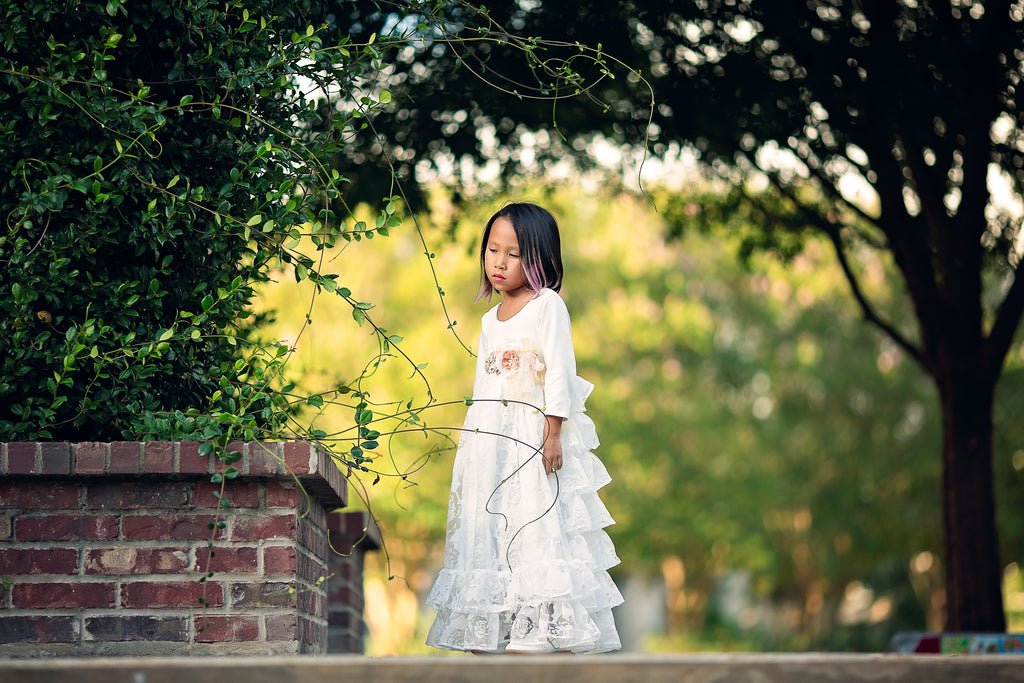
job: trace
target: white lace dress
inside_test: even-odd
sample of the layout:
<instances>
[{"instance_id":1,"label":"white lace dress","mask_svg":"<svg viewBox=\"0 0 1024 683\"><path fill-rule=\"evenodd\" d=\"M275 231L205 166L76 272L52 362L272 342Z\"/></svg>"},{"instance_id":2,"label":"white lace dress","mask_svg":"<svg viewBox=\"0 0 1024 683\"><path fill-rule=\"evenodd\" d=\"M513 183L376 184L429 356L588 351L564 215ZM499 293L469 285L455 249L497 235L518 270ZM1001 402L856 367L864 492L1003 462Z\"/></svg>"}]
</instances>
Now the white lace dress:
<instances>
[{"instance_id":1,"label":"white lace dress","mask_svg":"<svg viewBox=\"0 0 1024 683\"><path fill-rule=\"evenodd\" d=\"M558 294L546 288L508 321L498 321L495 306L483 316L474 391L455 459L448 513L444 563L426 601L439 611L427 637L427 644L440 649L489 652L569 650L580 654L616 650L621 647L611 611L623 598L606 571L620 562L604 528L614 523L596 491L611 481L606 469L591 451L599 445L593 422L586 416L584 403L593 386L577 376L567 309ZM545 419L546 414L567 417L562 428L563 468L545 476L541 452Z\"/></svg>"}]
</instances>

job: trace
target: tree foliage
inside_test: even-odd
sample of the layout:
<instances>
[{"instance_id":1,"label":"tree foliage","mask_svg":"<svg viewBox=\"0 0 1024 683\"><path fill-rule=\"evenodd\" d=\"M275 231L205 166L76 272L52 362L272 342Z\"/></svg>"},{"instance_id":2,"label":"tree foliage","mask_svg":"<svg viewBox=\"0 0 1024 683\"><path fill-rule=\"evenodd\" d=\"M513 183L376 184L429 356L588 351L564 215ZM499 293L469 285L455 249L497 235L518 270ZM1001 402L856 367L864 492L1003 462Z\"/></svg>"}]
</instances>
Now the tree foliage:
<instances>
[{"instance_id":1,"label":"tree foliage","mask_svg":"<svg viewBox=\"0 0 1024 683\"><path fill-rule=\"evenodd\" d=\"M609 529L622 562L616 580L669 586L667 636L648 645L669 648L848 649L884 651L893 632L937 627L941 622L939 463L933 455L941 436L939 415L927 379L894 343L861 322L827 241L813 238L788 267L757 253L744 268L733 255L740 238L691 232L678 241L663 239L670 216L654 211L647 199L557 185L515 196L544 204L559 217L567 272L563 292L570 309L580 374L597 385L587 404L602 442L596 453L606 462L614 482L601 493L617 522ZM367 575L378 596L371 607L377 653L423 652L412 617L393 610L393 621L381 621L385 605L414 604L430 588L443 546L446 497L457 431L450 440L418 433L382 437L391 464L371 493L371 509L386 535L391 564ZM401 227L387 240L350 246L347 257L361 264L350 285L381 304L380 323L399 332L430 364L424 371L436 396L455 399L471 392L473 359L451 338L436 302L424 304L429 273L420 253L420 235ZM504 199L467 206L453 227L448 197L438 192L421 218L457 329L471 347L485 303L471 304L480 272L472 251L486 218ZM290 367L313 393L358 375L372 338L360 334L341 302L323 296L315 302L315 320ZM997 463L1005 560L1024 564L1019 508L1024 461L1017 418L1024 396L1004 384L999 405ZM261 303L283 313L265 332L287 338L302 325L306 299L285 281L261 288ZM408 369L388 358L374 376L374 401L409 400ZM899 292L867 253L871 295L887 302ZM458 427L466 407L457 402L429 413L434 427ZM733 580L747 586L739 612L715 597ZM716 194L696 179L685 195L694 205L707 206ZM348 415L323 413L316 424L330 435L345 429ZM1024 366L1019 344L1014 350L1012 374ZM629 246L623 244L623 226L629 226ZM446 231L455 235L454 244L443 244ZM659 207L663 190L651 187Z\"/></svg>"},{"instance_id":2,"label":"tree foliage","mask_svg":"<svg viewBox=\"0 0 1024 683\"><path fill-rule=\"evenodd\" d=\"M252 345L248 335L259 322L251 310L254 289L277 264L292 264L297 279L312 279L320 290L338 294L362 317L371 305L357 301L315 259L322 246L385 233L397 223L398 204L383 197L385 208L371 227L327 210L345 179L320 162L387 99L387 93L359 90L383 53L400 45L353 45L335 15L341 8L330 3L279 1L177 3L63 0L59 2L4 2L0 11L0 106L5 114L0 122L0 213L5 220L0 239L0 348L0 437L5 439L209 438L235 428L240 439L269 434L286 424L291 397L279 376L288 348L273 344ZM338 83L350 97L348 110L325 124L313 103L318 92L338 92ZM297 250L302 235L314 233L309 254Z\"/></svg>"}]
</instances>

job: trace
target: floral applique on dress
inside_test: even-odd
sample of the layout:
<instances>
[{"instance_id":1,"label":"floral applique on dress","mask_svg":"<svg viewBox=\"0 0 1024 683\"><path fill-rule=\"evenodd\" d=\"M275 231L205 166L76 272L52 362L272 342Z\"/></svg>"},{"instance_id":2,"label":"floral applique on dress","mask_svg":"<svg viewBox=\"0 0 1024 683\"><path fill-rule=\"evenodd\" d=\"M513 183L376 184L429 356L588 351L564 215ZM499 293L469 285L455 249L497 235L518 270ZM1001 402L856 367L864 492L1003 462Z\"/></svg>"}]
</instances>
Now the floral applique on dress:
<instances>
[{"instance_id":1,"label":"floral applique on dress","mask_svg":"<svg viewBox=\"0 0 1024 683\"><path fill-rule=\"evenodd\" d=\"M542 359L542 355L536 347L530 345L526 339L507 343L490 353L484 363L484 369L487 374L499 376L505 383L505 390L502 398L526 401L536 398L537 392L543 388L546 370L546 366Z\"/></svg>"}]
</instances>

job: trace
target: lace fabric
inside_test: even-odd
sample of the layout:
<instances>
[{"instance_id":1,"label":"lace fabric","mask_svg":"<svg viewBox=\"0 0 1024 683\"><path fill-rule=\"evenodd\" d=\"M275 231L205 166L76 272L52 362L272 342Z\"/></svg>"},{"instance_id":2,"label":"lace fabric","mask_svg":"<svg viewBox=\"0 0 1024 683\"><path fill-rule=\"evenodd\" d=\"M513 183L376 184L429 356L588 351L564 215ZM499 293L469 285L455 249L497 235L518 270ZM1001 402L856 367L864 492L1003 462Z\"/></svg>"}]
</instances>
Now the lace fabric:
<instances>
[{"instance_id":1,"label":"lace fabric","mask_svg":"<svg viewBox=\"0 0 1024 683\"><path fill-rule=\"evenodd\" d=\"M594 386L576 376L566 312L558 295L546 290L508 322L498 322L493 309L484 317L473 404L469 407L453 468L444 563L426 601L438 611L426 642L439 649L503 652L506 648L534 652L568 650L579 653L615 650L621 647L610 609L623 600L607 570L620 562L605 528L614 523L597 492L612 480L604 466L592 452L599 444L593 422L585 415L585 401ZM562 430L563 467L552 475L545 475L540 450L545 431L545 399L549 396L563 397L561 412L567 413Z\"/></svg>"}]
</instances>

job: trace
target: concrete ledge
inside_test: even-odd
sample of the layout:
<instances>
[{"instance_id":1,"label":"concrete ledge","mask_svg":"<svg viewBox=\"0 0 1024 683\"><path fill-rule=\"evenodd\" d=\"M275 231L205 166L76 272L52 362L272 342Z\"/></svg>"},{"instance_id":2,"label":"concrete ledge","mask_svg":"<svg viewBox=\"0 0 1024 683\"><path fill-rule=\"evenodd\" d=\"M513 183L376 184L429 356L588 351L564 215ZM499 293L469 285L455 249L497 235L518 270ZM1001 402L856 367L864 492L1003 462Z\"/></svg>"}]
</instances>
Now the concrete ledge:
<instances>
[{"instance_id":1,"label":"concrete ledge","mask_svg":"<svg viewBox=\"0 0 1024 683\"><path fill-rule=\"evenodd\" d=\"M357 656L234 658L137 658L16 660L0 661L0 679L5 683L40 683L74 681L78 683L212 683L243 680L247 683L381 683L455 683L477 681L492 683L574 683L620 683L633 681L647 683L779 683L783 682L818 683L861 682L910 683L964 683L1024 681L1024 655L944 657L938 656L810 654L742 654L551 656L518 656L485 657L461 656L372 658Z\"/></svg>"}]
</instances>

